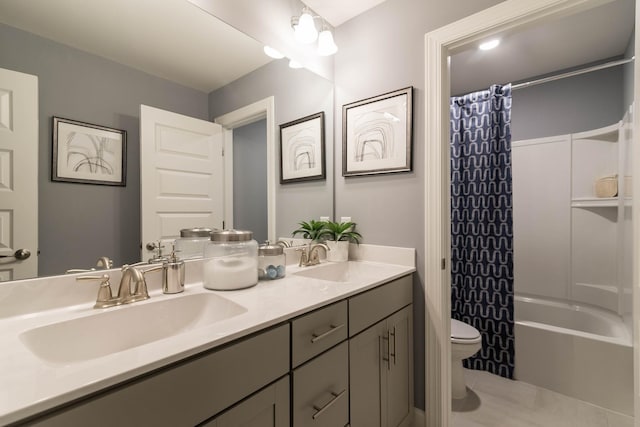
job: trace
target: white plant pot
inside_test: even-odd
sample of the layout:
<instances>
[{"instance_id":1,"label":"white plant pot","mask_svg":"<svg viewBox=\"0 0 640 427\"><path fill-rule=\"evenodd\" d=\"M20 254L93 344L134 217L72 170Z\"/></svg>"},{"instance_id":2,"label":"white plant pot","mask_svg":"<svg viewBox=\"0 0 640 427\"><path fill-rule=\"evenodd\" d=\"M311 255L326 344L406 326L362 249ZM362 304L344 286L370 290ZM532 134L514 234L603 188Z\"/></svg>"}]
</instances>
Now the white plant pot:
<instances>
[{"instance_id":1,"label":"white plant pot","mask_svg":"<svg viewBox=\"0 0 640 427\"><path fill-rule=\"evenodd\" d=\"M331 262L344 262L348 261L349 245L349 241L325 241L330 250L327 253L327 260Z\"/></svg>"}]
</instances>

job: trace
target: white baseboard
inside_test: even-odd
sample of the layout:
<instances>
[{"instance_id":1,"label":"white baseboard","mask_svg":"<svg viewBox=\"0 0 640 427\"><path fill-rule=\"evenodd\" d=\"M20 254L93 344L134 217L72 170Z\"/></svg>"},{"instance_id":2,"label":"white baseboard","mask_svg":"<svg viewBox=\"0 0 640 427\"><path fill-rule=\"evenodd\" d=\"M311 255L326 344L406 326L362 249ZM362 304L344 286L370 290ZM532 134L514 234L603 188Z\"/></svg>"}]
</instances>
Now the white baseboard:
<instances>
[{"instance_id":1,"label":"white baseboard","mask_svg":"<svg viewBox=\"0 0 640 427\"><path fill-rule=\"evenodd\" d=\"M422 410L414 407L414 422L413 426L416 427L425 427L426 425L426 420L425 411Z\"/></svg>"}]
</instances>

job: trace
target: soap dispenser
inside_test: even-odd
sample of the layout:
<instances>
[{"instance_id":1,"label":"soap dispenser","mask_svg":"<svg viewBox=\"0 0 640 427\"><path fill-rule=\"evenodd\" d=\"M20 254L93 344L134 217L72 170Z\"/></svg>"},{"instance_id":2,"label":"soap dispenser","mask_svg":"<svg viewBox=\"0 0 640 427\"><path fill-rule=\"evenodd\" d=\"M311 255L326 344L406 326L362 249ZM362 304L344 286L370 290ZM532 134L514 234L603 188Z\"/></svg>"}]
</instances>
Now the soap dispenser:
<instances>
[{"instance_id":1,"label":"soap dispenser","mask_svg":"<svg viewBox=\"0 0 640 427\"><path fill-rule=\"evenodd\" d=\"M175 244L168 259L163 264L163 293L168 294L180 293L184 291L185 267L185 262L177 257L176 255Z\"/></svg>"}]
</instances>

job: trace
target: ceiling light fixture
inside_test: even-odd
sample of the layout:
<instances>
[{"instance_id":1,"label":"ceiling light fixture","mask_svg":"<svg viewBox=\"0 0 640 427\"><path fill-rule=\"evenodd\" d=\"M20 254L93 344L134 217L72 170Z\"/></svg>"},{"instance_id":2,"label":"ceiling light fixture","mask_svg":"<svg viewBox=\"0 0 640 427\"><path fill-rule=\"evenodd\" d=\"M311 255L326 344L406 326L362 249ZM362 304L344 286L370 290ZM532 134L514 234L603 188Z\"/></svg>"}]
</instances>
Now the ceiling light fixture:
<instances>
[{"instance_id":1,"label":"ceiling light fixture","mask_svg":"<svg viewBox=\"0 0 640 427\"><path fill-rule=\"evenodd\" d=\"M318 32L315 26L314 18L309 12L307 8L305 7L302 14L298 17L294 17L292 20L292 24L294 28L294 34L297 41L302 44L308 44L312 43L317 40L318 36ZM294 24L294 20L297 21Z\"/></svg>"},{"instance_id":2,"label":"ceiling light fixture","mask_svg":"<svg viewBox=\"0 0 640 427\"><path fill-rule=\"evenodd\" d=\"M294 37L297 42L301 44L309 44L318 40L317 50L317 54L321 56L329 56L335 54L338 48L334 40L332 32L322 17L317 15L312 15L312 11L305 5L300 16L293 16L291 19L291 24L294 31ZM319 34L315 23L316 19L321 20L321 31Z\"/></svg>"},{"instance_id":3,"label":"ceiling light fixture","mask_svg":"<svg viewBox=\"0 0 640 427\"><path fill-rule=\"evenodd\" d=\"M281 59L285 56L277 50L269 46L265 45L263 49L265 54L270 57L274 59Z\"/></svg>"},{"instance_id":4,"label":"ceiling light fixture","mask_svg":"<svg viewBox=\"0 0 640 427\"><path fill-rule=\"evenodd\" d=\"M303 67L304 66L300 63L292 59L290 59L289 63L289 67L293 69L298 69Z\"/></svg>"},{"instance_id":5,"label":"ceiling light fixture","mask_svg":"<svg viewBox=\"0 0 640 427\"><path fill-rule=\"evenodd\" d=\"M497 39L493 39L479 45L479 49L482 50L489 50L493 49L499 45L501 40Z\"/></svg>"},{"instance_id":6,"label":"ceiling light fixture","mask_svg":"<svg viewBox=\"0 0 640 427\"><path fill-rule=\"evenodd\" d=\"M318 47L317 51L318 55L323 56L329 56L334 54L337 52L338 48L334 41L333 36L331 31L323 25L323 28L319 35L318 42Z\"/></svg>"}]
</instances>

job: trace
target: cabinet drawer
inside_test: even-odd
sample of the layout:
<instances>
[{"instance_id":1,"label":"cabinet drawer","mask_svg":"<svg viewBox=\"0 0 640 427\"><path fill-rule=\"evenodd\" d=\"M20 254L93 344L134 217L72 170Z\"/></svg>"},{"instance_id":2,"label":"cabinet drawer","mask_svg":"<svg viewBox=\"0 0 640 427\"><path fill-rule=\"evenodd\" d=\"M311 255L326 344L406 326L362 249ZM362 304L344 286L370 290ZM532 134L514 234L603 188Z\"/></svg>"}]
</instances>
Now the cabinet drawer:
<instances>
[{"instance_id":1,"label":"cabinet drawer","mask_svg":"<svg viewBox=\"0 0 640 427\"><path fill-rule=\"evenodd\" d=\"M296 367L347 338L347 301L342 301L297 318L292 323L292 367Z\"/></svg>"},{"instance_id":2,"label":"cabinet drawer","mask_svg":"<svg viewBox=\"0 0 640 427\"><path fill-rule=\"evenodd\" d=\"M408 275L349 299L349 337L353 336L358 333L404 307L412 302L412 275Z\"/></svg>"},{"instance_id":3,"label":"cabinet drawer","mask_svg":"<svg viewBox=\"0 0 640 427\"><path fill-rule=\"evenodd\" d=\"M198 424L289 372L289 324L281 326L240 341L222 349L208 353L144 378L116 388L34 421L31 425L62 426L139 426L146 425L174 427Z\"/></svg>"},{"instance_id":4,"label":"cabinet drawer","mask_svg":"<svg viewBox=\"0 0 640 427\"><path fill-rule=\"evenodd\" d=\"M310 362L294 370L293 375L293 425L297 427L313 426L318 427L326 427L345 426L349 421L348 361L348 343L345 341L329 351L319 356Z\"/></svg>"}]
</instances>

